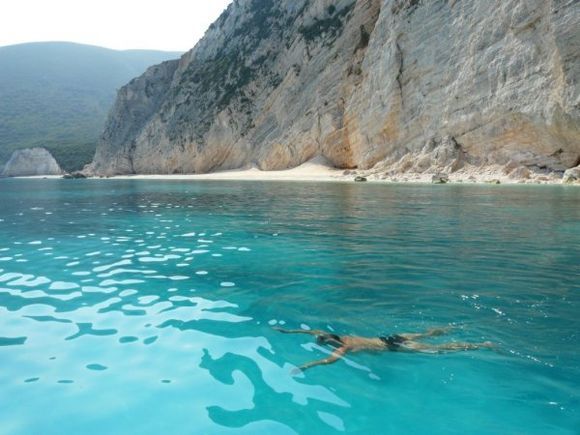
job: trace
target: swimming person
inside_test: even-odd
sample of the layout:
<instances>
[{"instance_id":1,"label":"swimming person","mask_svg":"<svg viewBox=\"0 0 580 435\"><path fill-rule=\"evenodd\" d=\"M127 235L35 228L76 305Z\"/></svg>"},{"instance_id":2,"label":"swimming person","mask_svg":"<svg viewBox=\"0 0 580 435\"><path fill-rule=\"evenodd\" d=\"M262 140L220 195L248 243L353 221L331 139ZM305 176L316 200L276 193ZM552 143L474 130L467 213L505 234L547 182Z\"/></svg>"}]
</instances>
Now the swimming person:
<instances>
[{"instance_id":1,"label":"swimming person","mask_svg":"<svg viewBox=\"0 0 580 435\"><path fill-rule=\"evenodd\" d=\"M376 337L377 338L354 336L341 336L321 330L289 330L276 327L273 329L286 334L306 334L316 336L316 343L322 345L330 345L336 349L329 357L307 363L293 370L293 374L299 373L315 366L332 364L350 352L374 352L391 351L402 352L439 353L473 350L493 347L492 342L475 343L453 342L435 345L417 341L424 338L440 336L448 332L452 328L434 328L422 333L405 333Z\"/></svg>"}]
</instances>

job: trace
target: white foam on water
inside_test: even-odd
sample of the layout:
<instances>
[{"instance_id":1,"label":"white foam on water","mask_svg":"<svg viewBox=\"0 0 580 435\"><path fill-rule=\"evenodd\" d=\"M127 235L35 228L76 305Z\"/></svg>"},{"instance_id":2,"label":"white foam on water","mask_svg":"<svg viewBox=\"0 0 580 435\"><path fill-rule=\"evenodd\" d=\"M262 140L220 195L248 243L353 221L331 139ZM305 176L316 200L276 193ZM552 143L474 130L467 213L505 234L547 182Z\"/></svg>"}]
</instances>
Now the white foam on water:
<instances>
[{"instance_id":1,"label":"white foam on water","mask_svg":"<svg viewBox=\"0 0 580 435\"><path fill-rule=\"evenodd\" d=\"M18 278L23 276L23 274L11 272L10 273L6 273L2 275L0 275L0 282L4 282L9 281L13 279Z\"/></svg>"},{"instance_id":2,"label":"white foam on water","mask_svg":"<svg viewBox=\"0 0 580 435\"><path fill-rule=\"evenodd\" d=\"M77 276L88 276L92 273L88 271L77 271L79 272L74 272L70 275Z\"/></svg>"},{"instance_id":3,"label":"white foam on water","mask_svg":"<svg viewBox=\"0 0 580 435\"><path fill-rule=\"evenodd\" d=\"M86 257L90 257L100 255L101 253L101 251L96 251L92 252L85 254Z\"/></svg>"},{"instance_id":4,"label":"white foam on water","mask_svg":"<svg viewBox=\"0 0 580 435\"><path fill-rule=\"evenodd\" d=\"M141 257L140 256L139 261L144 263L159 262L165 262L169 260L181 259L181 256L175 255L163 255L165 256L147 257Z\"/></svg>"},{"instance_id":5,"label":"white foam on water","mask_svg":"<svg viewBox=\"0 0 580 435\"><path fill-rule=\"evenodd\" d=\"M180 281L189 279L189 277L187 276L182 276L176 275L174 276L170 276L169 279L175 281Z\"/></svg>"},{"instance_id":6,"label":"white foam on water","mask_svg":"<svg viewBox=\"0 0 580 435\"><path fill-rule=\"evenodd\" d=\"M195 237L196 235L196 233L194 232L190 233L189 233L181 235L181 237Z\"/></svg>"},{"instance_id":7,"label":"white foam on water","mask_svg":"<svg viewBox=\"0 0 580 435\"><path fill-rule=\"evenodd\" d=\"M195 271L196 275L205 276L203 275L208 275L208 272L204 270L201 270L196 272Z\"/></svg>"},{"instance_id":8,"label":"white foam on water","mask_svg":"<svg viewBox=\"0 0 580 435\"><path fill-rule=\"evenodd\" d=\"M203 254L211 252L207 250L194 250L190 252L192 253L191 254L197 255L199 254Z\"/></svg>"},{"instance_id":9,"label":"white foam on water","mask_svg":"<svg viewBox=\"0 0 580 435\"><path fill-rule=\"evenodd\" d=\"M36 290L23 292L19 290L14 289L12 290L8 289L4 289L9 293L14 296L18 296L24 299L29 299L48 298L57 299L63 301L68 301L82 296L82 292L75 292L68 294L64 294L60 295L56 294L48 294L41 290Z\"/></svg>"},{"instance_id":10,"label":"white foam on water","mask_svg":"<svg viewBox=\"0 0 580 435\"><path fill-rule=\"evenodd\" d=\"M118 280L109 279L102 281L98 286L105 287L120 285L127 285L140 284L145 282L146 281L136 279Z\"/></svg>"},{"instance_id":11,"label":"white foam on water","mask_svg":"<svg viewBox=\"0 0 580 435\"><path fill-rule=\"evenodd\" d=\"M185 267L188 267L189 265L189 263L180 263L175 266L181 268Z\"/></svg>"},{"instance_id":12,"label":"white foam on water","mask_svg":"<svg viewBox=\"0 0 580 435\"><path fill-rule=\"evenodd\" d=\"M10 250L10 248L0 248L0 252L4 252Z\"/></svg>"},{"instance_id":13,"label":"white foam on water","mask_svg":"<svg viewBox=\"0 0 580 435\"><path fill-rule=\"evenodd\" d=\"M135 294L138 294L138 291L133 289L130 289L122 291L119 294L120 297L124 297L131 296Z\"/></svg>"},{"instance_id":14,"label":"white foam on water","mask_svg":"<svg viewBox=\"0 0 580 435\"><path fill-rule=\"evenodd\" d=\"M56 281L50 285L49 290L66 290L75 289L80 287L78 284L70 282Z\"/></svg>"},{"instance_id":15,"label":"white foam on water","mask_svg":"<svg viewBox=\"0 0 580 435\"><path fill-rule=\"evenodd\" d=\"M235 285L235 283L233 282L221 282L220 285L222 287L234 287Z\"/></svg>"},{"instance_id":16,"label":"white foam on water","mask_svg":"<svg viewBox=\"0 0 580 435\"><path fill-rule=\"evenodd\" d=\"M329 426L338 431L343 432L345 431L345 426L343 420L337 416L326 412L320 411L316 411L320 419Z\"/></svg>"},{"instance_id":17,"label":"white foam on water","mask_svg":"<svg viewBox=\"0 0 580 435\"><path fill-rule=\"evenodd\" d=\"M32 241L27 244L31 245L41 245L42 243L42 241L36 240L37 241Z\"/></svg>"},{"instance_id":18,"label":"white foam on water","mask_svg":"<svg viewBox=\"0 0 580 435\"><path fill-rule=\"evenodd\" d=\"M13 257L0 257L0 261L6 262L4 261L9 261L13 260Z\"/></svg>"},{"instance_id":19,"label":"white foam on water","mask_svg":"<svg viewBox=\"0 0 580 435\"><path fill-rule=\"evenodd\" d=\"M311 328L307 325L303 323L300 326L300 328L307 331L311 330Z\"/></svg>"},{"instance_id":20,"label":"white foam on water","mask_svg":"<svg viewBox=\"0 0 580 435\"><path fill-rule=\"evenodd\" d=\"M174 248L176 249L171 249L171 252L175 252L186 253L190 251L190 249L186 248Z\"/></svg>"},{"instance_id":21,"label":"white foam on water","mask_svg":"<svg viewBox=\"0 0 580 435\"><path fill-rule=\"evenodd\" d=\"M173 302L178 302L189 301L190 299L190 298L182 296L176 295L177 296L172 296L167 299Z\"/></svg>"},{"instance_id":22,"label":"white foam on water","mask_svg":"<svg viewBox=\"0 0 580 435\"><path fill-rule=\"evenodd\" d=\"M492 308L493 311L497 313L497 314L501 316L505 316L505 313L500 310L497 308Z\"/></svg>"},{"instance_id":23,"label":"white foam on water","mask_svg":"<svg viewBox=\"0 0 580 435\"><path fill-rule=\"evenodd\" d=\"M277 320L273 319L269 321L268 320L268 324L271 326L273 326L277 324L278 323Z\"/></svg>"},{"instance_id":24,"label":"white foam on water","mask_svg":"<svg viewBox=\"0 0 580 435\"><path fill-rule=\"evenodd\" d=\"M98 274L97 277L102 278L108 278L117 275L125 273L134 273L132 274L138 273L146 275L148 275L156 273L156 271L152 270L127 269L119 268L121 269L115 269L106 273Z\"/></svg>"},{"instance_id":25,"label":"white foam on water","mask_svg":"<svg viewBox=\"0 0 580 435\"><path fill-rule=\"evenodd\" d=\"M159 299L160 299L160 297L155 295L150 295L152 296L144 296L137 298L139 304L144 305L149 304Z\"/></svg>"},{"instance_id":26,"label":"white foam on water","mask_svg":"<svg viewBox=\"0 0 580 435\"><path fill-rule=\"evenodd\" d=\"M20 277L14 280L7 283L6 285L11 286L16 286L35 287L47 284L51 282L51 280L47 278L42 276L36 277L33 275L21 275Z\"/></svg>"},{"instance_id":27,"label":"white foam on water","mask_svg":"<svg viewBox=\"0 0 580 435\"><path fill-rule=\"evenodd\" d=\"M214 253L213 255L212 253L212 257L222 257L223 255L218 253Z\"/></svg>"},{"instance_id":28,"label":"white foam on water","mask_svg":"<svg viewBox=\"0 0 580 435\"><path fill-rule=\"evenodd\" d=\"M238 248L234 246L226 246L228 247L224 247L221 249L226 250L237 250Z\"/></svg>"},{"instance_id":29,"label":"white foam on water","mask_svg":"<svg viewBox=\"0 0 580 435\"><path fill-rule=\"evenodd\" d=\"M251 249L246 247L242 247L238 249L238 251L243 252L250 252L251 250Z\"/></svg>"},{"instance_id":30,"label":"white foam on water","mask_svg":"<svg viewBox=\"0 0 580 435\"><path fill-rule=\"evenodd\" d=\"M127 259L123 259L125 260L118 261L118 262L107 265L101 266L94 268L93 267L93 272L103 272L116 267L121 266L128 265L132 264L132 261ZM97 263L92 263L95 264Z\"/></svg>"},{"instance_id":31,"label":"white foam on water","mask_svg":"<svg viewBox=\"0 0 580 435\"><path fill-rule=\"evenodd\" d=\"M78 261L72 261L74 262L67 263L66 266L69 267L76 266L80 264L80 262Z\"/></svg>"}]
</instances>

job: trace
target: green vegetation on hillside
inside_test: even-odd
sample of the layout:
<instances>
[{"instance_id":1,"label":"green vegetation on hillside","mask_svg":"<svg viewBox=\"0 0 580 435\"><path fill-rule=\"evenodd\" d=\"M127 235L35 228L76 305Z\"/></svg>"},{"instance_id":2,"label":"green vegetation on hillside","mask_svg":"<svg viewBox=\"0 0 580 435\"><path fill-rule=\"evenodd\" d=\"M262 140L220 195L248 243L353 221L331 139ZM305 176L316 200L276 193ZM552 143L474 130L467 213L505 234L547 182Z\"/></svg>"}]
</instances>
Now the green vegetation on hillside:
<instances>
[{"instance_id":1,"label":"green vegetation on hillside","mask_svg":"<svg viewBox=\"0 0 580 435\"><path fill-rule=\"evenodd\" d=\"M117 90L133 78L143 73L149 66L178 57L178 53L138 50L118 51L92 46L56 42L52 43L34 43L0 47L0 166L4 164L15 149L39 146L49 149L64 170L71 171L78 170L91 161L98 138L103 129L107 115L113 103Z\"/></svg>"},{"instance_id":2,"label":"green vegetation on hillside","mask_svg":"<svg viewBox=\"0 0 580 435\"><path fill-rule=\"evenodd\" d=\"M328 16L321 19L315 18L313 23L307 26L302 26L299 30L302 35L307 42L312 42L323 35L327 34L334 38L342 30L344 23L343 18L354 8L354 3L345 7L336 13L336 7L333 5L327 9Z\"/></svg>"}]
</instances>

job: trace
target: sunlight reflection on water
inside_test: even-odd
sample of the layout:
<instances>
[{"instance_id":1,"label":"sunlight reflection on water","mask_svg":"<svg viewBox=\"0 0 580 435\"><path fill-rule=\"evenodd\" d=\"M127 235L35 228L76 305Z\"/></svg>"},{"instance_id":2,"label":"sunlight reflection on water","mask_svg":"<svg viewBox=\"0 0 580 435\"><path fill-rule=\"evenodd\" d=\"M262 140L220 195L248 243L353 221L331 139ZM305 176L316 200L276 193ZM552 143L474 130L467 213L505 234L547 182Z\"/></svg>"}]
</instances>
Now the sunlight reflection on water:
<instances>
[{"instance_id":1,"label":"sunlight reflection on water","mask_svg":"<svg viewBox=\"0 0 580 435\"><path fill-rule=\"evenodd\" d=\"M450 420L461 433L572 431L578 421L579 326L580 191L561 188L491 187L372 186L257 183L47 182L38 190L38 180L2 180L0 198L4 205L0 221L0 396L13 399L0 413L11 433L225 433L231 430L242 433L413 432L448 433ZM270 329L276 325L372 336L404 331L416 331L450 322L458 326L450 339L472 341L491 340L500 344L501 351L436 356L412 355L350 355L342 362L295 377L289 373L294 366L329 353L305 337L283 336Z\"/></svg>"}]
</instances>

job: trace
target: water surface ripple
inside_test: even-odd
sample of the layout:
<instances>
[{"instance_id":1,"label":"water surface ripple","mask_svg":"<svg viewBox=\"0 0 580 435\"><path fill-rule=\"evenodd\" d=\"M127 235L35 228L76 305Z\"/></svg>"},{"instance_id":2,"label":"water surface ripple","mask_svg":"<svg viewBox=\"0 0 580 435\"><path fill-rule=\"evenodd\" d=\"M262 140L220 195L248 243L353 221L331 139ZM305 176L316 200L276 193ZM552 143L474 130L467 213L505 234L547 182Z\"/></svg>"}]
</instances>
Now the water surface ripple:
<instances>
[{"instance_id":1,"label":"water surface ripple","mask_svg":"<svg viewBox=\"0 0 580 435\"><path fill-rule=\"evenodd\" d=\"M551 186L412 186L253 182L201 182L0 180L0 434L296 433L575 434L580 426L579 396L580 362L580 189ZM399 353L350 355L346 360L292 377L293 366L324 356L326 351L304 336L279 335L272 327L329 329L341 334L381 335L449 324L456 326L448 340L494 341L499 350L431 356Z\"/></svg>"}]
</instances>

